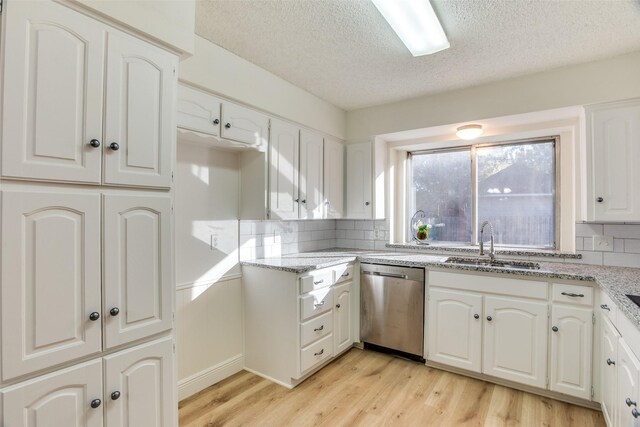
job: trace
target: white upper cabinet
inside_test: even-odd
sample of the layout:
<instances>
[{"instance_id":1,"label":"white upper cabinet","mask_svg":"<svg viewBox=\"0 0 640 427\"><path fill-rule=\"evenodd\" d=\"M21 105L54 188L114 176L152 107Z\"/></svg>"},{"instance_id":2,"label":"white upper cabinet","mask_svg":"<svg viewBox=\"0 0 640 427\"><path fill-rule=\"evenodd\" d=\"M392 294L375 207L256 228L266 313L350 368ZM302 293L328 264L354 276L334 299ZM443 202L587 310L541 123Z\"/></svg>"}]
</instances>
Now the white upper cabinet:
<instances>
[{"instance_id":1,"label":"white upper cabinet","mask_svg":"<svg viewBox=\"0 0 640 427\"><path fill-rule=\"evenodd\" d=\"M107 49L105 148L104 165L105 169L104 182L109 184L136 185L155 187L171 187L172 159L175 136L174 103L175 98L177 58L155 47L124 34L110 32L108 36Z\"/></svg>"},{"instance_id":2,"label":"white upper cabinet","mask_svg":"<svg viewBox=\"0 0 640 427\"><path fill-rule=\"evenodd\" d=\"M177 115L177 121L178 127L185 129L204 133L209 135L216 136L220 136L220 122L221 100L211 95L191 88L184 85L179 85L178 90Z\"/></svg>"},{"instance_id":3,"label":"white upper cabinet","mask_svg":"<svg viewBox=\"0 0 640 427\"><path fill-rule=\"evenodd\" d=\"M325 218L334 219L342 218L344 211L344 147L342 143L329 137L324 137L324 171L323 175L324 215Z\"/></svg>"},{"instance_id":4,"label":"white upper cabinet","mask_svg":"<svg viewBox=\"0 0 640 427\"><path fill-rule=\"evenodd\" d=\"M36 8L30 2L17 2L7 11L5 36L11 42L6 44L3 79L2 156L2 176L27 179L156 187L170 187L172 158L175 138L175 121L174 116L177 56L107 26L55 2L40 2Z\"/></svg>"},{"instance_id":5,"label":"white upper cabinet","mask_svg":"<svg viewBox=\"0 0 640 427\"><path fill-rule=\"evenodd\" d=\"M95 194L37 193L3 191L2 196L2 297L2 378L6 380L101 351L101 320L100 196Z\"/></svg>"},{"instance_id":6,"label":"white upper cabinet","mask_svg":"<svg viewBox=\"0 0 640 427\"><path fill-rule=\"evenodd\" d=\"M102 142L102 121L104 50L105 27L79 13L54 2L41 2L35 7L29 2L15 2L11 4L4 31L5 42L5 57L3 75L2 156L2 176L9 177L100 183L101 179L101 158L102 146L92 147Z\"/></svg>"},{"instance_id":7,"label":"white upper cabinet","mask_svg":"<svg viewBox=\"0 0 640 427\"><path fill-rule=\"evenodd\" d=\"M625 101L591 106L586 108L587 120L587 194L588 220L609 221L640 221L640 193L637 189L637 184L640 180L640 169L637 165L640 161L640 100Z\"/></svg>"},{"instance_id":8,"label":"white upper cabinet","mask_svg":"<svg viewBox=\"0 0 640 427\"><path fill-rule=\"evenodd\" d=\"M146 337L170 329L173 321L172 294L174 290L172 282L171 253L171 203L169 196L132 196L104 195L104 289L105 343L108 348Z\"/></svg>"},{"instance_id":9,"label":"white upper cabinet","mask_svg":"<svg viewBox=\"0 0 640 427\"><path fill-rule=\"evenodd\" d=\"M323 219L323 136L317 133L305 130L301 130L300 135L299 193L300 203L300 213L299 217L302 219Z\"/></svg>"},{"instance_id":10,"label":"white upper cabinet","mask_svg":"<svg viewBox=\"0 0 640 427\"><path fill-rule=\"evenodd\" d=\"M263 150L266 149L269 138L269 117L263 114L230 102L224 102L222 106L222 123L221 136L224 138L244 143Z\"/></svg>"},{"instance_id":11,"label":"white upper cabinet","mask_svg":"<svg viewBox=\"0 0 640 427\"><path fill-rule=\"evenodd\" d=\"M269 173L270 219L298 219L299 211L298 181L299 157L299 128L288 123L272 119L269 158L270 169Z\"/></svg>"},{"instance_id":12,"label":"white upper cabinet","mask_svg":"<svg viewBox=\"0 0 640 427\"><path fill-rule=\"evenodd\" d=\"M362 142L364 143L350 144L346 145L346 204L347 218L362 219L372 219L373 205L372 181L373 177L372 166L372 142Z\"/></svg>"},{"instance_id":13,"label":"white upper cabinet","mask_svg":"<svg viewBox=\"0 0 640 427\"><path fill-rule=\"evenodd\" d=\"M34 381L7 388L0 393L2 399L4 412L0 412L0 425L7 426L52 427L103 427L102 362L98 360L60 371L54 374L44 376Z\"/></svg>"},{"instance_id":14,"label":"white upper cabinet","mask_svg":"<svg viewBox=\"0 0 640 427\"><path fill-rule=\"evenodd\" d=\"M547 371L547 341L548 337L547 326L547 316L548 306L546 302L539 302L529 301L517 298L485 296L484 357L484 366L483 370L485 374L541 388L546 387Z\"/></svg>"},{"instance_id":15,"label":"white upper cabinet","mask_svg":"<svg viewBox=\"0 0 640 427\"><path fill-rule=\"evenodd\" d=\"M133 426L138 427L167 427L175 425L175 418L174 401L175 387L172 374L172 366L173 340L169 337L159 341L145 344L104 357L105 407L105 427Z\"/></svg>"}]
</instances>

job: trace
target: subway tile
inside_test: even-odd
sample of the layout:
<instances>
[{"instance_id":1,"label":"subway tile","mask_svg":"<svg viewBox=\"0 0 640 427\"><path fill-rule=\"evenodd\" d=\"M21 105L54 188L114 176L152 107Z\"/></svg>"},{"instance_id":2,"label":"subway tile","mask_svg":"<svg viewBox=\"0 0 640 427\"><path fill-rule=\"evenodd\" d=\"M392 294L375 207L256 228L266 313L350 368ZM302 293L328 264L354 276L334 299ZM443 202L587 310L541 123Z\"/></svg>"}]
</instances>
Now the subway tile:
<instances>
[{"instance_id":1,"label":"subway tile","mask_svg":"<svg viewBox=\"0 0 640 427\"><path fill-rule=\"evenodd\" d=\"M355 229L362 230L373 230L373 221L369 220L358 220L360 221L355 221Z\"/></svg>"},{"instance_id":2,"label":"subway tile","mask_svg":"<svg viewBox=\"0 0 640 427\"><path fill-rule=\"evenodd\" d=\"M624 251L628 253L640 253L640 239L624 239Z\"/></svg>"},{"instance_id":3,"label":"subway tile","mask_svg":"<svg viewBox=\"0 0 640 427\"><path fill-rule=\"evenodd\" d=\"M376 240L375 242L374 240L374 249L376 250L393 251L393 249L389 248L386 247L386 241L380 241Z\"/></svg>"},{"instance_id":4,"label":"subway tile","mask_svg":"<svg viewBox=\"0 0 640 427\"><path fill-rule=\"evenodd\" d=\"M625 246L624 239L614 238L613 241L613 251L616 252L625 252Z\"/></svg>"},{"instance_id":5,"label":"subway tile","mask_svg":"<svg viewBox=\"0 0 640 427\"><path fill-rule=\"evenodd\" d=\"M323 240L325 237L325 231L321 230L316 230L318 231L312 231L311 234L311 240Z\"/></svg>"},{"instance_id":6,"label":"subway tile","mask_svg":"<svg viewBox=\"0 0 640 427\"><path fill-rule=\"evenodd\" d=\"M247 221L240 221L240 235L251 235L255 234L255 230L253 222Z\"/></svg>"},{"instance_id":7,"label":"subway tile","mask_svg":"<svg viewBox=\"0 0 640 427\"><path fill-rule=\"evenodd\" d=\"M606 224L608 225L604 225L604 234L608 236L612 236L615 238L625 238L640 239L640 225L636 224L630 225L610 225Z\"/></svg>"},{"instance_id":8,"label":"subway tile","mask_svg":"<svg viewBox=\"0 0 640 427\"><path fill-rule=\"evenodd\" d=\"M603 252L597 252L579 251L578 253L582 255L582 259L576 259L575 262L585 264L603 265Z\"/></svg>"},{"instance_id":9,"label":"subway tile","mask_svg":"<svg viewBox=\"0 0 640 427\"><path fill-rule=\"evenodd\" d=\"M241 248L251 247L262 246L262 240L253 235L240 235L239 239Z\"/></svg>"},{"instance_id":10,"label":"subway tile","mask_svg":"<svg viewBox=\"0 0 640 427\"><path fill-rule=\"evenodd\" d=\"M346 234L346 238L348 239L352 239L363 240L364 238L364 231L362 230L347 230Z\"/></svg>"},{"instance_id":11,"label":"subway tile","mask_svg":"<svg viewBox=\"0 0 640 427\"><path fill-rule=\"evenodd\" d=\"M271 232L272 230L272 223L268 221L259 221L254 224L255 230L254 228L254 232L257 234L267 234Z\"/></svg>"},{"instance_id":12,"label":"subway tile","mask_svg":"<svg viewBox=\"0 0 640 427\"><path fill-rule=\"evenodd\" d=\"M351 230L355 229L355 224L354 220L336 220L336 229L341 230Z\"/></svg>"},{"instance_id":13,"label":"subway tile","mask_svg":"<svg viewBox=\"0 0 640 427\"><path fill-rule=\"evenodd\" d=\"M355 248L355 241L351 239L336 239L336 247L340 248L344 248L351 249Z\"/></svg>"},{"instance_id":14,"label":"subway tile","mask_svg":"<svg viewBox=\"0 0 640 427\"><path fill-rule=\"evenodd\" d=\"M630 253L604 253L604 257L603 261L604 265L614 266L631 267L640 267L640 254Z\"/></svg>"},{"instance_id":15,"label":"subway tile","mask_svg":"<svg viewBox=\"0 0 640 427\"><path fill-rule=\"evenodd\" d=\"M336 237L336 230L334 229L330 230L326 230L325 233L325 239L335 239Z\"/></svg>"},{"instance_id":16,"label":"subway tile","mask_svg":"<svg viewBox=\"0 0 640 427\"><path fill-rule=\"evenodd\" d=\"M336 229L335 232L335 238L338 239L345 239L346 237L346 230L342 230Z\"/></svg>"},{"instance_id":17,"label":"subway tile","mask_svg":"<svg viewBox=\"0 0 640 427\"><path fill-rule=\"evenodd\" d=\"M583 250L584 246L584 241L583 237L576 237L576 238L575 250L578 251Z\"/></svg>"},{"instance_id":18,"label":"subway tile","mask_svg":"<svg viewBox=\"0 0 640 427\"><path fill-rule=\"evenodd\" d=\"M576 226L576 236L583 237L590 237L596 235L603 235L604 233L602 224L589 224L577 223Z\"/></svg>"},{"instance_id":19,"label":"subway tile","mask_svg":"<svg viewBox=\"0 0 640 427\"><path fill-rule=\"evenodd\" d=\"M298 233L298 241L301 242L310 241L312 238L312 232L310 231L306 231Z\"/></svg>"},{"instance_id":20,"label":"subway tile","mask_svg":"<svg viewBox=\"0 0 640 427\"><path fill-rule=\"evenodd\" d=\"M374 241L370 240L357 240L355 241L356 247L357 249L372 250L374 249Z\"/></svg>"}]
</instances>

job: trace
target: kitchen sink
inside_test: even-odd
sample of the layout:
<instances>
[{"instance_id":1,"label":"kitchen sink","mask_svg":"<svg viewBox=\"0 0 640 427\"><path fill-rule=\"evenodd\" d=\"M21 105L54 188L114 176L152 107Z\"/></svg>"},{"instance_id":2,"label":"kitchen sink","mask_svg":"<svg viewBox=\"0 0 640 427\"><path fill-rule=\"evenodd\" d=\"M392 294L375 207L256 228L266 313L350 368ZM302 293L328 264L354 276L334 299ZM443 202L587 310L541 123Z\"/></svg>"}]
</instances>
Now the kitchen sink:
<instances>
[{"instance_id":1,"label":"kitchen sink","mask_svg":"<svg viewBox=\"0 0 640 427\"><path fill-rule=\"evenodd\" d=\"M493 260L480 258L466 257L447 257L441 261L448 264L453 264L469 266L484 267L492 267L512 269L536 270L540 269L540 265L538 263L526 261L506 260Z\"/></svg>"}]
</instances>

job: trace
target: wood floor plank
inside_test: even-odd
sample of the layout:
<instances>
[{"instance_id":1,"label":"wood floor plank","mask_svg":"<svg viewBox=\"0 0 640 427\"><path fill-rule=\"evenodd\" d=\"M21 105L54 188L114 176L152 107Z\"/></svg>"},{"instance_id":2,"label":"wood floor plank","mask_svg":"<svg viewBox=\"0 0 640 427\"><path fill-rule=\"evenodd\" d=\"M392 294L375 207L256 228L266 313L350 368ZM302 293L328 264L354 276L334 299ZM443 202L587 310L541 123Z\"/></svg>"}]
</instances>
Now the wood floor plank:
<instances>
[{"instance_id":1,"label":"wood floor plank","mask_svg":"<svg viewBox=\"0 0 640 427\"><path fill-rule=\"evenodd\" d=\"M606 425L600 412L428 367L420 363L366 350L352 349L292 390L287 389L248 372L241 372L179 403L179 421L181 427L249 426L271 427L290 426L298 427L377 426L494 426L498 427L517 426L545 427L560 426L601 427Z\"/></svg>"}]
</instances>

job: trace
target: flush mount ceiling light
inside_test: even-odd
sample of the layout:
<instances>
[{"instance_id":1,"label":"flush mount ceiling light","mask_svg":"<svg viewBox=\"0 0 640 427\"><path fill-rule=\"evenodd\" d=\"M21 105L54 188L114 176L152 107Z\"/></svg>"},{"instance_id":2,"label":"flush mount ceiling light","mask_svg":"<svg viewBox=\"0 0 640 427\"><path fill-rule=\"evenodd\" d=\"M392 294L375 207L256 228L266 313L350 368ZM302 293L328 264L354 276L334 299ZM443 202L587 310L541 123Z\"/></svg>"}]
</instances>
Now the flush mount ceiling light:
<instances>
[{"instance_id":1,"label":"flush mount ceiling light","mask_svg":"<svg viewBox=\"0 0 640 427\"><path fill-rule=\"evenodd\" d=\"M371 0L399 37L414 56L419 56L432 54L451 47L429 0Z\"/></svg>"},{"instance_id":2,"label":"flush mount ceiling light","mask_svg":"<svg viewBox=\"0 0 640 427\"><path fill-rule=\"evenodd\" d=\"M456 135L460 138L466 140L471 140L477 138L482 135L483 131L482 125L478 124L471 124L458 127L456 131Z\"/></svg>"}]
</instances>

